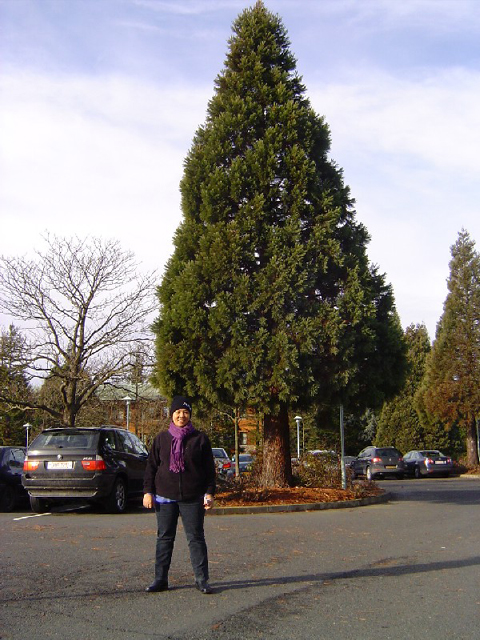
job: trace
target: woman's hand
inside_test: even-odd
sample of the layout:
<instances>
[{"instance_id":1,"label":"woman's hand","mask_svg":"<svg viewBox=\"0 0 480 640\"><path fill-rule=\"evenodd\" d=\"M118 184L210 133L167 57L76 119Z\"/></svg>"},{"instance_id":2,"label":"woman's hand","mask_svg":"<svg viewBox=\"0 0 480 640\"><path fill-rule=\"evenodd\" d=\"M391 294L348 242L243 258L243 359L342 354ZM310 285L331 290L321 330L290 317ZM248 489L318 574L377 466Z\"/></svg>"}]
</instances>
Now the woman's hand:
<instances>
[{"instance_id":1,"label":"woman's hand","mask_svg":"<svg viewBox=\"0 0 480 640\"><path fill-rule=\"evenodd\" d=\"M205 510L209 510L213 508L214 500L213 501L213 496L210 494L205 494L204 499L204 506Z\"/></svg>"},{"instance_id":2,"label":"woman's hand","mask_svg":"<svg viewBox=\"0 0 480 640\"><path fill-rule=\"evenodd\" d=\"M152 509L154 507L154 503L153 494L149 493L145 493L143 499L143 506L148 509Z\"/></svg>"}]
</instances>

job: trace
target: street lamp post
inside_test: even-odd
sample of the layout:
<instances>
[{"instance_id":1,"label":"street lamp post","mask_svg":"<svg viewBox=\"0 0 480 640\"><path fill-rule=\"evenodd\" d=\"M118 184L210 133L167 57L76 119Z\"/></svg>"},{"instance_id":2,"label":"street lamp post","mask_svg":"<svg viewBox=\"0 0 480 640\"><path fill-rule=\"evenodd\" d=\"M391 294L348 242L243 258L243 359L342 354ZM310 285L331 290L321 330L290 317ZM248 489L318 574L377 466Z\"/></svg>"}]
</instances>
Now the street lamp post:
<instances>
[{"instance_id":1,"label":"street lamp post","mask_svg":"<svg viewBox=\"0 0 480 640\"><path fill-rule=\"evenodd\" d=\"M132 400L132 398L127 395L123 399L126 403L126 426L127 430L129 430L129 426L130 408L130 404Z\"/></svg>"},{"instance_id":2,"label":"street lamp post","mask_svg":"<svg viewBox=\"0 0 480 640\"><path fill-rule=\"evenodd\" d=\"M341 449L341 467L342 489L346 490L347 486L347 481L345 463L345 458L344 453L345 449L344 426L344 409L343 404L340 404L340 413L339 417L340 425Z\"/></svg>"},{"instance_id":3,"label":"street lamp post","mask_svg":"<svg viewBox=\"0 0 480 640\"><path fill-rule=\"evenodd\" d=\"M300 457L300 424L303 420L301 416L295 416L294 420L296 421L297 429L297 458L299 461Z\"/></svg>"},{"instance_id":4,"label":"street lamp post","mask_svg":"<svg viewBox=\"0 0 480 640\"><path fill-rule=\"evenodd\" d=\"M26 449L28 452L29 442L29 429L33 426L29 423L27 423L22 426L26 429Z\"/></svg>"}]
</instances>

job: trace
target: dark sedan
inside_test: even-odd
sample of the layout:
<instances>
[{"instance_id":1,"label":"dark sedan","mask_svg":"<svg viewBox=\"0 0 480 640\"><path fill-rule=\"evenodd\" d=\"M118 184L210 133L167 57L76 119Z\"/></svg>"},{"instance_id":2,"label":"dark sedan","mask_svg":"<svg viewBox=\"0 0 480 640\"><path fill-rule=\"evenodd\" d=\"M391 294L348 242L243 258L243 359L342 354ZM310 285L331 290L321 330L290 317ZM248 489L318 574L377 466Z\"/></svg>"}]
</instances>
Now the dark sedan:
<instances>
[{"instance_id":1,"label":"dark sedan","mask_svg":"<svg viewBox=\"0 0 480 640\"><path fill-rule=\"evenodd\" d=\"M247 473L251 472L254 461L253 455L249 454L239 454L238 467L239 465L239 474ZM233 468L235 469L235 456L232 459Z\"/></svg>"},{"instance_id":2,"label":"dark sedan","mask_svg":"<svg viewBox=\"0 0 480 640\"><path fill-rule=\"evenodd\" d=\"M21 483L25 453L25 448L17 446L0 446L0 510L8 512L13 510L19 503L28 499L28 497Z\"/></svg>"},{"instance_id":3,"label":"dark sedan","mask_svg":"<svg viewBox=\"0 0 480 640\"><path fill-rule=\"evenodd\" d=\"M400 479L404 477L404 465L402 453L394 447L378 447L371 446L364 448L351 464L353 478L364 475L369 481L377 477L383 477L394 476Z\"/></svg>"},{"instance_id":4,"label":"dark sedan","mask_svg":"<svg viewBox=\"0 0 480 640\"><path fill-rule=\"evenodd\" d=\"M437 475L448 477L454 468L453 460L438 450L428 449L430 450L413 450L404 455L405 472L418 478Z\"/></svg>"}]
</instances>

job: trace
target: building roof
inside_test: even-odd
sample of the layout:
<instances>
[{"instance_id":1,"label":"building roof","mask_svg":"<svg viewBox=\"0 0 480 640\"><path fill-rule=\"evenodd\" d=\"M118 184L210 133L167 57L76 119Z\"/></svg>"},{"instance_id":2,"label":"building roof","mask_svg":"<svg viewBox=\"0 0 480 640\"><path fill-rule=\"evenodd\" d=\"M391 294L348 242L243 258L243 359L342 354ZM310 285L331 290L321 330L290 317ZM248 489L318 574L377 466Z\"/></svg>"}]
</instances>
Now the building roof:
<instances>
[{"instance_id":1,"label":"building roof","mask_svg":"<svg viewBox=\"0 0 480 640\"><path fill-rule=\"evenodd\" d=\"M100 400L114 400L121 401L128 397L133 401L139 400L156 401L168 401L153 385L148 382L140 383L132 383L125 381L112 384L104 384L99 387L96 394Z\"/></svg>"}]
</instances>

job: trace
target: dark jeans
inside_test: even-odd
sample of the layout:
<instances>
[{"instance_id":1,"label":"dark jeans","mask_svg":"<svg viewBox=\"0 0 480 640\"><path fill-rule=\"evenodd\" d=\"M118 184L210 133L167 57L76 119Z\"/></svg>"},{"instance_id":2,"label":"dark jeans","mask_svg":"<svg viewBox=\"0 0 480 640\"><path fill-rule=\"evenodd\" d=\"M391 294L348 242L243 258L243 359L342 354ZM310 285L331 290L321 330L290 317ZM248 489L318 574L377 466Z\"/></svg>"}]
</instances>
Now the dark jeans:
<instances>
[{"instance_id":1,"label":"dark jeans","mask_svg":"<svg viewBox=\"0 0 480 640\"><path fill-rule=\"evenodd\" d=\"M155 504L157 523L156 559L155 566L155 580L168 582L168 576L174 545L179 514L181 515L182 521L189 547L190 557L196 582L202 583L208 580L208 556L204 533L204 512L203 495L200 499L193 501Z\"/></svg>"}]
</instances>

